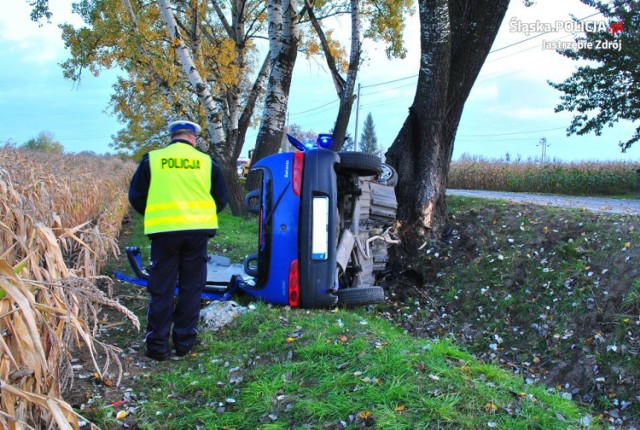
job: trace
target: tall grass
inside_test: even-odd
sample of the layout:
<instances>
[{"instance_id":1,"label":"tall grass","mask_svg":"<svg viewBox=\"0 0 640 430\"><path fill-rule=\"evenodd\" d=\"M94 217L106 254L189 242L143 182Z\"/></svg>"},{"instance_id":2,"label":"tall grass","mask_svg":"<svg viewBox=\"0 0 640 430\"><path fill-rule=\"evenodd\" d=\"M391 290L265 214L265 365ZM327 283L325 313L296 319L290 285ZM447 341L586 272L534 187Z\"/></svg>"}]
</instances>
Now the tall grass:
<instances>
[{"instance_id":1,"label":"tall grass","mask_svg":"<svg viewBox=\"0 0 640 430\"><path fill-rule=\"evenodd\" d=\"M635 193L637 185L637 176L636 169L640 168L640 163L624 162L592 162L566 163L555 161L547 163L523 162L509 162L502 160L490 160L479 158L465 158L451 163L448 184L448 188L493 190L500 191L554 193L573 195L621 195Z\"/></svg>"},{"instance_id":2,"label":"tall grass","mask_svg":"<svg viewBox=\"0 0 640 430\"><path fill-rule=\"evenodd\" d=\"M106 305L118 309L137 326L138 322L134 315L98 288L95 283L108 281L98 276L108 256L119 252L116 240L127 207L126 185L135 166L119 159L85 155L64 155L20 150L4 146L0 151L0 331L0 406L0 428L78 428L78 420L73 410L60 396L64 387L72 382L71 359L80 347L84 347L93 360L97 373L103 378L114 365L118 370L118 378L122 371L116 348L98 342L95 338L100 307ZM98 349L103 354L98 363Z\"/></svg>"}]
</instances>

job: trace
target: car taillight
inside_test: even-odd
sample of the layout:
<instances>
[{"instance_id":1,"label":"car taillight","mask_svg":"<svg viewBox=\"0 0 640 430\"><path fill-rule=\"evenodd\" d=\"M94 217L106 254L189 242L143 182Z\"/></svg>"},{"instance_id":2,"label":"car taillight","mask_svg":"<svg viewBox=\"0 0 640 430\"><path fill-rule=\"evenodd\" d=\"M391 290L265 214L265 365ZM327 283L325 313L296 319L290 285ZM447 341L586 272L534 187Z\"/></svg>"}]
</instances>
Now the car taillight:
<instances>
[{"instance_id":1,"label":"car taillight","mask_svg":"<svg viewBox=\"0 0 640 430\"><path fill-rule=\"evenodd\" d=\"M289 305L293 307L298 307L300 302L300 296L299 273L299 264L298 260L294 260L290 266L288 287L288 291Z\"/></svg>"},{"instance_id":2,"label":"car taillight","mask_svg":"<svg viewBox=\"0 0 640 430\"><path fill-rule=\"evenodd\" d=\"M302 179L304 159L304 152L298 152L294 154L293 167L293 172L292 176L293 180L293 191L295 195L300 196L302 185Z\"/></svg>"}]
</instances>

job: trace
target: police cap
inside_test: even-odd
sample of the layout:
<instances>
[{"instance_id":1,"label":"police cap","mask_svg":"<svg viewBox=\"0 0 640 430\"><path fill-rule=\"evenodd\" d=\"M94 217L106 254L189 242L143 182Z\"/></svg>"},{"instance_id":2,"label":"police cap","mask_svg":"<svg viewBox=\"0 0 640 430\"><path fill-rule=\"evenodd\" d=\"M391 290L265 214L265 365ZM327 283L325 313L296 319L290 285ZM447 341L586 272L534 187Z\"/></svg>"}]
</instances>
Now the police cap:
<instances>
[{"instance_id":1,"label":"police cap","mask_svg":"<svg viewBox=\"0 0 640 430\"><path fill-rule=\"evenodd\" d=\"M184 120L177 120L179 121L174 121L169 124L168 128L171 136L180 130L188 130L197 135L201 132L201 127L197 124L193 122Z\"/></svg>"}]
</instances>

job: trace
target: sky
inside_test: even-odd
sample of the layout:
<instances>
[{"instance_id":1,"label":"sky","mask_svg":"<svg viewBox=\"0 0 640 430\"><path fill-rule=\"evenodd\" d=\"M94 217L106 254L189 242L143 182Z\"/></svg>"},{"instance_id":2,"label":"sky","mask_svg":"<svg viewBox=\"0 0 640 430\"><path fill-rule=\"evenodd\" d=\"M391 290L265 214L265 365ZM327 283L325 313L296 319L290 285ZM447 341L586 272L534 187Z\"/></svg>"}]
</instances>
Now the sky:
<instances>
[{"instance_id":1,"label":"sky","mask_svg":"<svg viewBox=\"0 0 640 430\"><path fill-rule=\"evenodd\" d=\"M577 65L544 45L552 41L571 41L572 34L567 27L573 15L593 23L604 22L604 18L578 0L537 0L533 7L525 7L522 0L512 0L496 40L466 104L454 147L454 160L464 155L488 158L537 159L546 149L546 158L564 161L598 161L621 160L640 163L640 146L633 147L623 154L616 143L631 137L634 127L629 122L605 129L603 135L565 136L572 114L553 112L561 94L548 85L547 81L559 82L568 78ZM53 17L52 24L39 25L30 21L28 0L11 0L0 15L0 109L0 141L21 144L46 130L70 152L92 151L102 154L113 150L108 145L121 126L109 111L109 98L117 75L115 71L105 71L97 78L86 72L78 86L64 79L59 64L68 58L57 24L61 22L81 23L70 12L72 0L50 0ZM368 40L364 44L364 62L359 73L360 95L351 119L349 134L360 137L365 117L371 113L379 145L386 150L392 143L403 123L414 96L419 64L419 23L417 14L406 21L405 45L408 53L405 59L388 60L381 45ZM299 55L294 74L289 103L289 122L319 133L326 132L333 126L338 105L337 98L330 76L321 61L305 59L304 55ZM249 130L244 152L253 147L258 130ZM551 24L566 27L544 34L534 31ZM548 142L544 147L540 143L543 138Z\"/></svg>"}]
</instances>

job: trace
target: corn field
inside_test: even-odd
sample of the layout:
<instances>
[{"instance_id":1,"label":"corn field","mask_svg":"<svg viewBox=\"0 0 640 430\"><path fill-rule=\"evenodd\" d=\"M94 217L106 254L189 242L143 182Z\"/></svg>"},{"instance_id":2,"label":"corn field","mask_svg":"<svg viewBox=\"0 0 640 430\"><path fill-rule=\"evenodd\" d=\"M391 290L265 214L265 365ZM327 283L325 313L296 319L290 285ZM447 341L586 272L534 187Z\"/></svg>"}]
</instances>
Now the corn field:
<instances>
[{"instance_id":1,"label":"corn field","mask_svg":"<svg viewBox=\"0 0 640 430\"><path fill-rule=\"evenodd\" d=\"M622 195L636 192L637 184L637 176L636 169L640 168L640 163L620 162L592 162L570 163L554 162L542 164L531 162L508 162L500 160L496 161L469 158L451 163L448 179L448 187L454 189L475 189L501 191L550 193L573 195Z\"/></svg>"},{"instance_id":2,"label":"corn field","mask_svg":"<svg viewBox=\"0 0 640 430\"><path fill-rule=\"evenodd\" d=\"M21 150L6 146L0 148L0 369L0 428L14 429L29 428L78 429L78 416L61 397L62 391L74 381L70 360L83 348L92 358L96 373L102 378L110 377L118 382L122 372L118 348L97 341L98 314L104 305L118 310L138 328L139 323L135 315L110 297L110 279L99 275L108 257L120 254L116 241L127 207L126 189L135 165L117 158L86 155L67 155ZM97 287L98 283L106 285L106 292Z\"/></svg>"}]
</instances>

